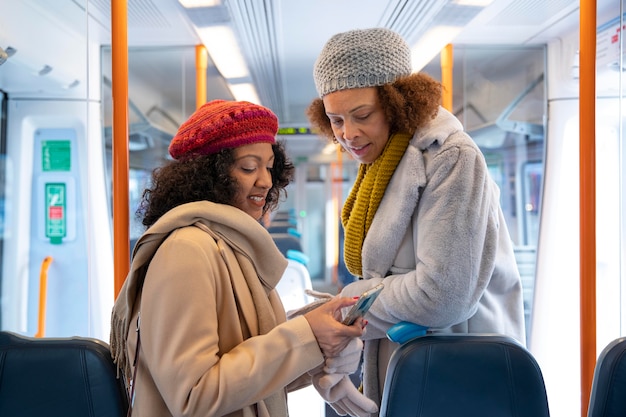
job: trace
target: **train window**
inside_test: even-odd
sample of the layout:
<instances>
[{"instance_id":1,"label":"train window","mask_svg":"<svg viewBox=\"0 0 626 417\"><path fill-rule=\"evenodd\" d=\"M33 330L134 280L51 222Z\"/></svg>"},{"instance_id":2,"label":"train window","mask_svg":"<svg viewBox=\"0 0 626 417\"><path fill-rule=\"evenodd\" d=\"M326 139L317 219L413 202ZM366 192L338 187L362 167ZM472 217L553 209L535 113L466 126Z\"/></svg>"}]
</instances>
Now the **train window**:
<instances>
[{"instance_id":1,"label":"train window","mask_svg":"<svg viewBox=\"0 0 626 417\"><path fill-rule=\"evenodd\" d=\"M541 195L543 172L543 163L540 161L527 161L522 164L521 182L522 180L522 204L523 212L521 213L522 221L522 231L523 235L520 239L524 242L537 242L539 230L539 210Z\"/></svg>"}]
</instances>

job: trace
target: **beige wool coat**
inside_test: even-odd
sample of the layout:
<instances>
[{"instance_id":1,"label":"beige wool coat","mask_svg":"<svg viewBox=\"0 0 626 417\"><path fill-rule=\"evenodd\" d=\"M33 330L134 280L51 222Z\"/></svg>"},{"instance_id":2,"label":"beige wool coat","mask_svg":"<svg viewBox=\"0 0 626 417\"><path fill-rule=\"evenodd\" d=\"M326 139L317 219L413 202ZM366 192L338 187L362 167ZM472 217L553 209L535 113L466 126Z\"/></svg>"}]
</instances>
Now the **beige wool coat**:
<instances>
[{"instance_id":1,"label":"beige wool coat","mask_svg":"<svg viewBox=\"0 0 626 417\"><path fill-rule=\"evenodd\" d=\"M129 314L130 327L127 334L126 354L131 365L134 361L138 333L140 338L133 411L133 417L199 416L278 417L287 416L286 391L310 384L310 378L306 372L322 364L323 356L305 317L298 317L286 322L284 309L274 288L286 267L286 261L262 226L237 208L204 201L186 204L170 211L146 232L138 242L129 276L114 308L114 317ZM142 287L129 281L140 280L142 275L146 277ZM141 288L134 303L133 288ZM139 315L140 331L136 331ZM112 340L112 349L119 342Z\"/></svg>"}]
</instances>

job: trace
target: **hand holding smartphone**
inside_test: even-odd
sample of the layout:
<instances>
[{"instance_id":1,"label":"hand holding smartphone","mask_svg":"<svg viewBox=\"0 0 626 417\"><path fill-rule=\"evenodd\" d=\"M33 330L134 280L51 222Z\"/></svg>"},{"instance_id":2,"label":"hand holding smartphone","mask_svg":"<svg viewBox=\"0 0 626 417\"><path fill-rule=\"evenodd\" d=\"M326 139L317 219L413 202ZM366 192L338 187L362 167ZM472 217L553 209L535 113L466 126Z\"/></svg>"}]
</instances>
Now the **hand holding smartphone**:
<instances>
[{"instance_id":1,"label":"hand holding smartphone","mask_svg":"<svg viewBox=\"0 0 626 417\"><path fill-rule=\"evenodd\" d=\"M351 325L355 322L358 317L362 317L369 309L374 301L380 293L380 291L384 288L384 284L381 283L363 293L362 293L357 302L352 307L348 313L343 320L343 324L347 325Z\"/></svg>"}]
</instances>

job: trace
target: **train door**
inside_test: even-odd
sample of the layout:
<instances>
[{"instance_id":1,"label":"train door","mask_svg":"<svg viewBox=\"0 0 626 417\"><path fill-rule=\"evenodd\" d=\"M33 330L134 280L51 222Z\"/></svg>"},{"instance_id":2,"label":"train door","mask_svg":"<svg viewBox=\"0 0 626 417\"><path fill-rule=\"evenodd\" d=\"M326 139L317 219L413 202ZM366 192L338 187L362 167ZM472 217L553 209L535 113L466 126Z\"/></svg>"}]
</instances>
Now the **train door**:
<instances>
[{"instance_id":1,"label":"train door","mask_svg":"<svg viewBox=\"0 0 626 417\"><path fill-rule=\"evenodd\" d=\"M89 335L107 339L109 312L112 304L112 266L109 210L105 192L103 147L100 118L99 44L91 37L98 25L92 25L86 11L71 4L58 4L54 14L42 2L27 0L19 2L2 1L0 44L8 56L0 68L0 89L3 93L2 117L3 141L3 185L2 272L0 308L2 328L29 335L50 336Z\"/></svg>"}]
</instances>

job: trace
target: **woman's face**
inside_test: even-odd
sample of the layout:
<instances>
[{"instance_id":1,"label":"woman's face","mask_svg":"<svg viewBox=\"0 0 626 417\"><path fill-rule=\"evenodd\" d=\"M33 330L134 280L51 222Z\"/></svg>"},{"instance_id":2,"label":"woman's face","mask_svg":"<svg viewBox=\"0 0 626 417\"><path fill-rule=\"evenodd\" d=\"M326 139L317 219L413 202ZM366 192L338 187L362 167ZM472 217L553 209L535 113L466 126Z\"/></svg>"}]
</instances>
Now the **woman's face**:
<instances>
[{"instance_id":1,"label":"woman's face","mask_svg":"<svg viewBox=\"0 0 626 417\"><path fill-rule=\"evenodd\" d=\"M328 94L323 99L326 114L330 120L331 126L335 137L345 150L349 152L360 163L369 164L375 161L381 154L389 138L389 126L379 100L377 88L372 87L341 90Z\"/></svg>"},{"instance_id":2,"label":"woman's face","mask_svg":"<svg viewBox=\"0 0 626 417\"><path fill-rule=\"evenodd\" d=\"M272 185L272 171L274 163L274 154L271 143L257 143L239 147L234 150L235 161L230 174L237 182L238 188L233 205L242 210L257 220L261 219L265 202L265 198Z\"/></svg>"}]
</instances>

